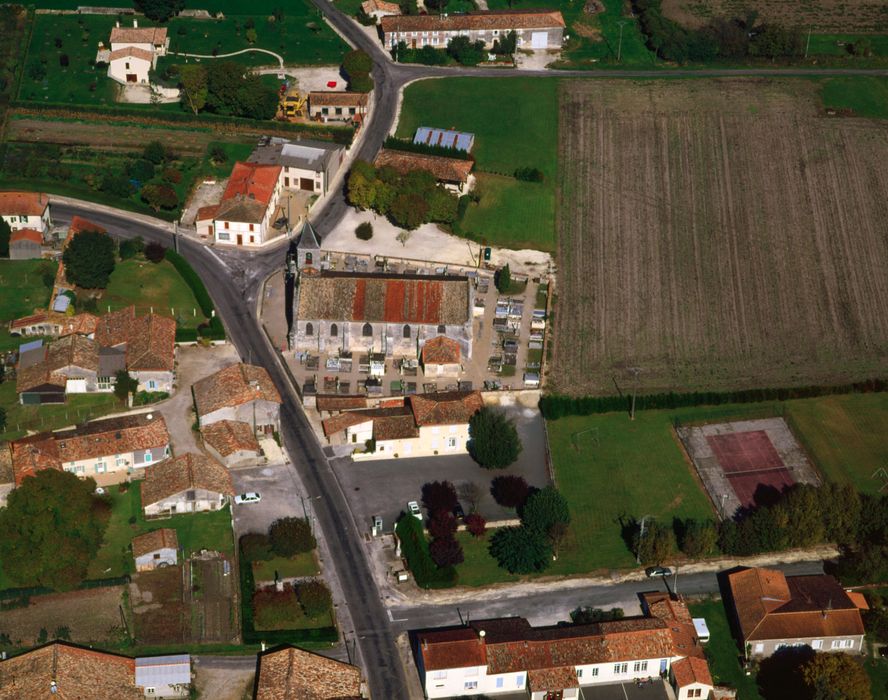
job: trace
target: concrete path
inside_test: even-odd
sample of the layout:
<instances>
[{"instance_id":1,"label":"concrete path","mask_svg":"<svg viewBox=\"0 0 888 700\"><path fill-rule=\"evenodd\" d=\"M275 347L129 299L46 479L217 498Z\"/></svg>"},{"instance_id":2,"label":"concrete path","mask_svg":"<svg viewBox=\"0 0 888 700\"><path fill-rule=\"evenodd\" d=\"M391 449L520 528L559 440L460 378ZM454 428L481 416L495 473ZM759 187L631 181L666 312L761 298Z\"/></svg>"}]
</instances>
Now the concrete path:
<instances>
[{"instance_id":1,"label":"concrete path","mask_svg":"<svg viewBox=\"0 0 888 700\"><path fill-rule=\"evenodd\" d=\"M284 66L284 60L282 56L270 50L259 48L249 48L225 54L209 55L195 54L180 52L176 52L172 55L186 57L214 59L219 58L225 58L251 52L257 52L267 54L272 56L278 60L280 68L283 70Z\"/></svg>"}]
</instances>

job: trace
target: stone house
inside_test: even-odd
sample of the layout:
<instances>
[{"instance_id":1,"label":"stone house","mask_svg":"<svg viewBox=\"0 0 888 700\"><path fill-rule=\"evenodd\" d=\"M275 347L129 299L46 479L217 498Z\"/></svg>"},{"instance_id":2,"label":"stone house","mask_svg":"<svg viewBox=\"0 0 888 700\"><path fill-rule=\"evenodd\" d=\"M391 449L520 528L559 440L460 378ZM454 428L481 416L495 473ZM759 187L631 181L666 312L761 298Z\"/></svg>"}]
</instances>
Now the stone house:
<instances>
[{"instance_id":1,"label":"stone house","mask_svg":"<svg viewBox=\"0 0 888 700\"><path fill-rule=\"evenodd\" d=\"M207 222L211 221L212 231L217 243L245 246L255 246L264 243L269 237L283 186L282 168L277 164L262 164L251 162L237 162L234 166L226 188L218 205L200 208L196 223L198 231L209 230Z\"/></svg>"},{"instance_id":2,"label":"stone house","mask_svg":"<svg viewBox=\"0 0 888 700\"><path fill-rule=\"evenodd\" d=\"M201 429L215 422L225 420L243 422L253 427L254 432L269 434L279 430L281 398L269 374L264 368L243 363L236 363L194 383L192 388L196 410Z\"/></svg>"},{"instance_id":3,"label":"stone house","mask_svg":"<svg viewBox=\"0 0 888 700\"><path fill-rule=\"evenodd\" d=\"M369 100L369 94L365 93L338 91L314 91L309 93L309 116L314 120L326 123L333 121L349 122L360 120L366 113Z\"/></svg>"},{"instance_id":4,"label":"stone house","mask_svg":"<svg viewBox=\"0 0 888 700\"><path fill-rule=\"evenodd\" d=\"M344 162L346 151L345 146L333 142L307 139L291 141L276 136L263 141L253 152L248 159L249 163L280 166L282 170L283 188L313 193L321 197L329 191L330 184Z\"/></svg>"},{"instance_id":5,"label":"stone house","mask_svg":"<svg viewBox=\"0 0 888 700\"><path fill-rule=\"evenodd\" d=\"M132 550L137 572L147 571L176 565L178 558L178 542L176 530L169 528L162 528L134 537L132 541Z\"/></svg>"},{"instance_id":6,"label":"stone house","mask_svg":"<svg viewBox=\"0 0 888 700\"><path fill-rule=\"evenodd\" d=\"M378 20L385 16L400 15L401 9L399 3L389 2L385 0L365 0L361 5L362 10L368 16Z\"/></svg>"},{"instance_id":7,"label":"stone house","mask_svg":"<svg viewBox=\"0 0 888 700\"><path fill-rule=\"evenodd\" d=\"M461 371L461 355L459 342L445 336L437 336L426 341L421 348L421 360L426 378L427 377L457 378Z\"/></svg>"},{"instance_id":8,"label":"stone house","mask_svg":"<svg viewBox=\"0 0 888 700\"><path fill-rule=\"evenodd\" d=\"M0 217L9 224L12 231L27 229L35 230L46 236L52 225L49 199L47 195L43 193L12 191L1 191L0 196Z\"/></svg>"},{"instance_id":9,"label":"stone house","mask_svg":"<svg viewBox=\"0 0 888 700\"><path fill-rule=\"evenodd\" d=\"M254 700L287 700L291 699L332 700L357 700L368 697L365 683L358 667L292 646L286 646L258 654L258 669L254 690Z\"/></svg>"},{"instance_id":10,"label":"stone house","mask_svg":"<svg viewBox=\"0 0 888 700\"><path fill-rule=\"evenodd\" d=\"M201 429L201 434L208 452L219 461L229 468L256 464L259 460L262 453L251 424L243 421L220 420L209 424Z\"/></svg>"},{"instance_id":11,"label":"stone house","mask_svg":"<svg viewBox=\"0 0 888 700\"><path fill-rule=\"evenodd\" d=\"M100 50L97 60L102 60L108 63L108 77L122 84L140 84L147 85L150 81L149 72L156 67L158 57L166 55L169 44L166 28L156 27L138 28L138 20L133 20L133 28L121 27L119 21L112 30L110 38L110 52Z\"/></svg>"},{"instance_id":12,"label":"stone house","mask_svg":"<svg viewBox=\"0 0 888 700\"><path fill-rule=\"evenodd\" d=\"M95 333L96 342L103 348L110 348L124 353L125 368L138 383L137 391L162 392L173 393L175 378L175 341L176 323L173 318L151 313L137 318L134 305L100 316Z\"/></svg>"},{"instance_id":13,"label":"stone house","mask_svg":"<svg viewBox=\"0 0 888 700\"><path fill-rule=\"evenodd\" d=\"M215 460L200 454L187 453L177 457L169 459L146 470L141 492L142 506L146 516L154 516L166 514L176 514L220 510L234 494L234 489L230 474L224 466Z\"/></svg>"},{"instance_id":14,"label":"stone house","mask_svg":"<svg viewBox=\"0 0 888 700\"><path fill-rule=\"evenodd\" d=\"M93 338L98 324L98 317L90 313L82 313L71 316L51 311L35 310L34 314L13 320L9 325L10 334L16 336L39 336L62 337L74 334L82 335Z\"/></svg>"},{"instance_id":15,"label":"stone house","mask_svg":"<svg viewBox=\"0 0 888 700\"><path fill-rule=\"evenodd\" d=\"M437 181L447 189L457 194L463 194L471 190L473 177L471 173L474 165L474 161L467 159L454 158L382 148L374 161L374 167L390 167L400 173L404 173L420 170L428 172L434 176Z\"/></svg>"}]
</instances>

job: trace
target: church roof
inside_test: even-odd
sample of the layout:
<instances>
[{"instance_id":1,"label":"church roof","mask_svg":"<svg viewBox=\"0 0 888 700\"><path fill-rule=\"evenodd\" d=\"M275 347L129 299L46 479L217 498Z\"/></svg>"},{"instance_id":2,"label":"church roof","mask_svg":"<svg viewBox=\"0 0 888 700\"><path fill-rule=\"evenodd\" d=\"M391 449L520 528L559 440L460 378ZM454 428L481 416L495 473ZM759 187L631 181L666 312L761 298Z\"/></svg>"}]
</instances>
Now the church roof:
<instances>
[{"instance_id":1,"label":"church roof","mask_svg":"<svg viewBox=\"0 0 888 700\"><path fill-rule=\"evenodd\" d=\"M306 218L300 233L297 244L298 249L307 250L320 250L320 240L315 230L308 219Z\"/></svg>"}]
</instances>

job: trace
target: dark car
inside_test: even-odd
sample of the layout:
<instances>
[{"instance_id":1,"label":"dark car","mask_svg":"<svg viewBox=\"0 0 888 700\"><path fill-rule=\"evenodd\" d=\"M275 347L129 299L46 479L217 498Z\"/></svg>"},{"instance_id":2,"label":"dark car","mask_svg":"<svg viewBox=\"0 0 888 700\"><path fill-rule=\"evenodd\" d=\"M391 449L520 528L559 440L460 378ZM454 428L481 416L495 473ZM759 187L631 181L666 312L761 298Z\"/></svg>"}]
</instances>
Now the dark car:
<instances>
[{"instance_id":1,"label":"dark car","mask_svg":"<svg viewBox=\"0 0 888 700\"><path fill-rule=\"evenodd\" d=\"M667 567L657 566L646 567L645 571L646 575L650 578L658 576L663 576L663 577L672 575L672 571Z\"/></svg>"},{"instance_id":2,"label":"dark car","mask_svg":"<svg viewBox=\"0 0 888 700\"><path fill-rule=\"evenodd\" d=\"M462 519L466 516L463 508L461 504L457 502L453 510L453 515L458 519Z\"/></svg>"}]
</instances>

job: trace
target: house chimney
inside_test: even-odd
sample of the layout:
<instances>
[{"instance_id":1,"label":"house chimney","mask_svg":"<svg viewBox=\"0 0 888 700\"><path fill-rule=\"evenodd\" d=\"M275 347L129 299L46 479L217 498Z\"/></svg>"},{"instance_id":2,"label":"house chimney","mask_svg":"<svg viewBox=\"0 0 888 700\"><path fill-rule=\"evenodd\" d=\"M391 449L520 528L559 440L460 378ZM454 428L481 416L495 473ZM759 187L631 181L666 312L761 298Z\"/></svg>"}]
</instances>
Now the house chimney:
<instances>
[{"instance_id":1,"label":"house chimney","mask_svg":"<svg viewBox=\"0 0 888 700\"><path fill-rule=\"evenodd\" d=\"M484 644L485 639L486 635L486 631L482 629L482 630L479 631L479 644Z\"/></svg>"},{"instance_id":2,"label":"house chimney","mask_svg":"<svg viewBox=\"0 0 888 700\"><path fill-rule=\"evenodd\" d=\"M139 20L135 19L133 21L133 26L134 28L138 28L138 21Z\"/></svg>"},{"instance_id":3,"label":"house chimney","mask_svg":"<svg viewBox=\"0 0 888 700\"><path fill-rule=\"evenodd\" d=\"M120 23L118 19L115 23L116 28L120 28Z\"/></svg>"},{"instance_id":4,"label":"house chimney","mask_svg":"<svg viewBox=\"0 0 888 700\"><path fill-rule=\"evenodd\" d=\"M427 638L423 638L423 640L422 645L424 650L428 650L429 647Z\"/></svg>"}]
</instances>

